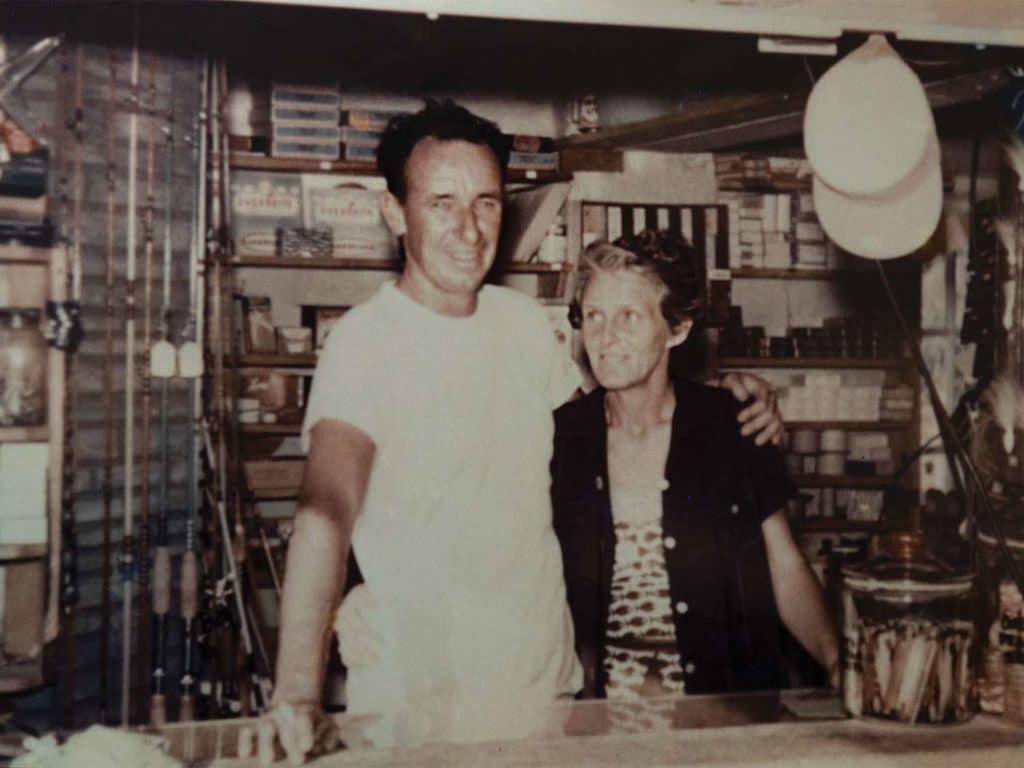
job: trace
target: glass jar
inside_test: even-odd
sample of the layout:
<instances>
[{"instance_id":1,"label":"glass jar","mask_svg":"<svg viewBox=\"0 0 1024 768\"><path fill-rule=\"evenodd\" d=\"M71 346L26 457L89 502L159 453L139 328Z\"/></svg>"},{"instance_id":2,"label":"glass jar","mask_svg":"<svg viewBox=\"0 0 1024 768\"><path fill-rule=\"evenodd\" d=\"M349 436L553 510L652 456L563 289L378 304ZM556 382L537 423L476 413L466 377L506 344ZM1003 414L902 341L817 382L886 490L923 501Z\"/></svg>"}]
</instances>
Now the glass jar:
<instances>
[{"instance_id":1,"label":"glass jar","mask_svg":"<svg viewBox=\"0 0 1024 768\"><path fill-rule=\"evenodd\" d=\"M0 313L0 425L11 426L34 426L46 423L46 373L47 345L39 326L39 311L27 309L2 309Z\"/></svg>"},{"instance_id":2,"label":"glass jar","mask_svg":"<svg viewBox=\"0 0 1024 768\"><path fill-rule=\"evenodd\" d=\"M977 531L979 574L981 593L982 668L979 684L981 709L1017 722L1024 722L1024 596L1001 552L991 521L979 518ZM991 495L993 511L998 516L1008 555L1012 560L1018 575L1024 572L1024 503L1020 500Z\"/></svg>"},{"instance_id":3,"label":"glass jar","mask_svg":"<svg viewBox=\"0 0 1024 768\"><path fill-rule=\"evenodd\" d=\"M845 709L853 716L884 719L906 723L950 723L968 720L976 711L976 690L974 668L973 573L958 570L924 552L920 533L895 533L880 539L879 554L870 560L843 568L842 696Z\"/></svg>"}]
</instances>

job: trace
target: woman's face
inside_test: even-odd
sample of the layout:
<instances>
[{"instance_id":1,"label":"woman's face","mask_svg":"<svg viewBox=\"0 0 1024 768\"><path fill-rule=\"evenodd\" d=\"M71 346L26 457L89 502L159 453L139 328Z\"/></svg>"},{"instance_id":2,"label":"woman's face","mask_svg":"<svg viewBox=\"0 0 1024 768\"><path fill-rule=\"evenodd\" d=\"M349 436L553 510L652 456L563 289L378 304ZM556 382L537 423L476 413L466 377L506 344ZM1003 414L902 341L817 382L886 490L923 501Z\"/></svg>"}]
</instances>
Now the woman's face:
<instances>
[{"instance_id":1,"label":"woman's face","mask_svg":"<svg viewBox=\"0 0 1024 768\"><path fill-rule=\"evenodd\" d=\"M662 314L660 307L662 293L651 279L627 268L610 270L596 270L589 280L581 300L582 338L595 378L606 389L619 390L643 386L655 375L666 376L669 350L686 339L692 324L688 319L674 332Z\"/></svg>"}]
</instances>

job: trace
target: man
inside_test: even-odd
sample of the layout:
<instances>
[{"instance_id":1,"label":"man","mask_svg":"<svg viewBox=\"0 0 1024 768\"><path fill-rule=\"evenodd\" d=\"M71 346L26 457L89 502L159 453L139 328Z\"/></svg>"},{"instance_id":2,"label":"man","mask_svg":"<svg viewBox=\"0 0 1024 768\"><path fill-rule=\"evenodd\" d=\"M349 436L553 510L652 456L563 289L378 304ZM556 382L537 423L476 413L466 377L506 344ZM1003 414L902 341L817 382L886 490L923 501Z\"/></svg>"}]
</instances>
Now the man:
<instances>
[{"instance_id":1,"label":"man","mask_svg":"<svg viewBox=\"0 0 1024 768\"><path fill-rule=\"evenodd\" d=\"M565 596L559 545L552 529L548 474L553 432L552 411L575 393L579 379L557 363L553 335L537 302L512 291L483 284L495 257L500 228L506 148L498 127L449 102L429 102L423 111L391 122L378 150L378 164L389 185L380 203L388 225L401 240L406 257L400 276L334 326L320 358L302 432L309 454L287 559L274 705L259 727L260 759L271 760L275 736L293 762L300 762L327 730L319 703L332 613L340 601L349 546L353 546L387 640L375 662L350 672L347 691L350 713L391 712L383 740L419 737L468 739L511 734L493 729L511 724L506 711L540 711L540 704L579 690L581 678ZM782 427L763 402L745 411L745 430L768 440ZM737 396L746 397L743 381L735 381Z\"/></svg>"}]
</instances>

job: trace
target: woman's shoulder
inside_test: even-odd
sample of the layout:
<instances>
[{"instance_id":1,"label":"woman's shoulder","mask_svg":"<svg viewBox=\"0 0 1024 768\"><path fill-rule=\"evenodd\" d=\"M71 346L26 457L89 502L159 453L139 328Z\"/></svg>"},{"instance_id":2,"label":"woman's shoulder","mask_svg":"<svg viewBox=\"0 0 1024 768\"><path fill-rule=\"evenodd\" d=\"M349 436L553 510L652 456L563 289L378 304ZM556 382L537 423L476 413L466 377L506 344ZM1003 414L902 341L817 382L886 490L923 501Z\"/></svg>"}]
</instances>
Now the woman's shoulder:
<instances>
[{"instance_id":1,"label":"woman's shoulder","mask_svg":"<svg viewBox=\"0 0 1024 768\"><path fill-rule=\"evenodd\" d=\"M742 406L733 395L730 390L692 381L674 381L678 408L679 404L683 404L685 417L694 427L724 427L737 428L737 415Z\"/></svg>"},{"instance_id":2,"label":"woman's shoulder","mask_svg":"<svg viewBox=\"0 0 1024 768\"><path fill-rule=\"evenodd\" d=\"M604 389L598 388L578 398L567 402L554 411L556 435L588 434L604 426L604 411L603 407Z\"/></svg>"}]
</instances>

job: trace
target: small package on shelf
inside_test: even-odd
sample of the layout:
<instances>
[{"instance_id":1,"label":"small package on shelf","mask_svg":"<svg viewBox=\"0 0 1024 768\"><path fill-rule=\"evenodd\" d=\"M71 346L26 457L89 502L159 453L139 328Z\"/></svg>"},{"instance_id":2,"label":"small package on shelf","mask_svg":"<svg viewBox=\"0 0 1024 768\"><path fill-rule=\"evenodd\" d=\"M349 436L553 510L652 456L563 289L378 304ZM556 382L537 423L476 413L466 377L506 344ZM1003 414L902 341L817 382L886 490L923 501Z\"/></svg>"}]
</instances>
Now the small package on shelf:
<instances>
[{"instance_id":1,"label":"small package on shelf","mask_svg":"<svg viewBox=\"0 0 1024 768\"><path fill-rule=\"evenodd\" d=\"M303 228L302 203L302 178L300 174L270 173L251 171L236 171L232 177L231 190L231 201L232 211L231 224L236 253L245 256L272 256L277 254L277 233L280 228Z\"/></svg>"},{"instance_id":2,"label":"small package on shelf","mask_svg":"<svg viewBox=\"0 0 1024 768\"><path fill-rule=\"evenodd\" d=\"M46 420L46 389L47 349L46 342L39 328L39 311L34 309L0 309L0 426L31 426L44 424Z\"/></svg>"},{"instance_id":3,"label":"small package on shelf","mask_svg":"<svg viewBox=\"0 0 1024 768\"><path fill-rule=\"evenodd\" d=\"M276 327L278 353L284 354L302 354L312 352L312 330L307 327Z\"/></svg>"},{"instance_id":4,"label":"small package on shelf","mask_svg":"<svg viewBox=\"0 0 1024 768\"><path fill-rule=\"evenodd\" d=\"M259 421L263 423L275 423L288 424L300 422L305 399L301 376L284 370L266 370L241 374L239 382L239 400L256 400L259 404Z\"/></svg>"},{"instance_id":5,"label":"small package on shelf","mask_svg":"<svg viewBox=\"0 0 1024 768\"><path fill-rule=\"evenodd\" d=\"M331 258L333 251L333 234L330 229L320 228L282 227L277 232L277 251L280 256L291 258Z\"/></svg>"},{"instance_id":6,"label":"small package on shelf","mask_svg":"<svg viewBox=\"0 0 1024 768\"><path fill-rule=\"evenodd\" d=\"M242 300L244 317L243 330L243 341L247 352L275 352L277 344L272 315L271 297L263 296L244 296Z\"/></svg>"},{"instance_id":7,"label":"small package on shelf","mask_svg":"<svg viewBox=\"0 0 1024 768\"><path fill-rule=\"evenodd\" d=\"M311 329L314 341L314 349L318 351L323 348L328 333L336 322L351 308L347 306L334 306L302 305L301 310L302 325Z\"/></svg>"},{"instance_id":8,"label":"small package on shelf","mask_svg":"<svg viewBox=\"0 0 1024 768\"><path fill-rule=\"evenodd\" d=\"M397 257L397 241L385 223L379 207L379 192L354 183L344 183L332 188L310 188L307 193L308 207L306 221L308 227L331 231L333 238L333 255L339 258L392 259Z\"/></svg>"}]
</instances>

